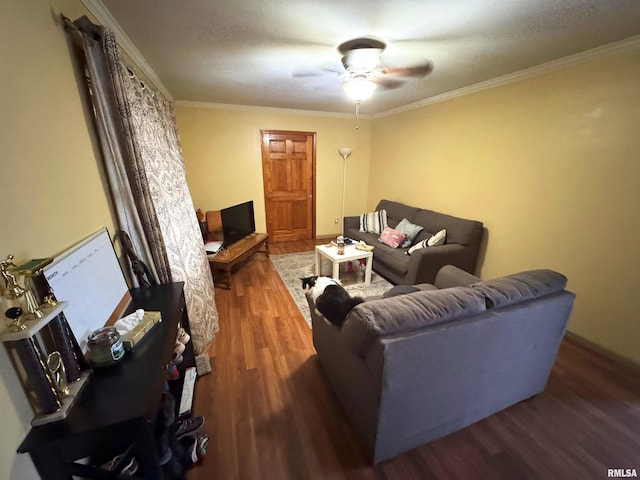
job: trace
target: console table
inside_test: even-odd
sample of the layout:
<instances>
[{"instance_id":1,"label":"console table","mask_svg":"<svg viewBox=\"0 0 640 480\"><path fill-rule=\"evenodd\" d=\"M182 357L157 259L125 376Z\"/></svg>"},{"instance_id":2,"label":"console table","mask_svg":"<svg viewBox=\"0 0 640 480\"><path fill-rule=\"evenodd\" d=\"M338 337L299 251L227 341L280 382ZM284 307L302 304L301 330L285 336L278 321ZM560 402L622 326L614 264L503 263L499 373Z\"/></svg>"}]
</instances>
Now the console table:
<instances>
[{"instance_id":1,"label":"console table","mask_svg":"<svg viewBox=\"0 0 640 480\"><path fill-rule=\"evenodd\" d=\"M230 279L233 266L242 261L247 259L257 252L265 253L269 257L269 233L252 233L229 247L213 255L208 255L208 260L213 273L216 269L225 272L226 286L227 289L231 289L231 284ZM265 251L258 250L264 245Z\"/></svg>"},{"instance_id":2,"label":"console table","mask_svg":"<svg viewBox=\"0 0 640 480\"><path fill-rule=\"evenodd\" d=\"M183 282L131 289L132 300L130 310L141 309L161 312L162 321L154 326L134 349L126 353L124 359L110 367L94 370L80 395L64 420L32 428L18 448L18 453L29 453L40 476L45 480L71 480L73 475L85 478L105 478L105 471L93 466L81 464L77 460L90 457L95 465L99 465L128 449L137 458L146 479L162 479L163 475L158 460L153 433L154 423L159 408L167 373L165 367L171 361L179 322L187 331L189 327L183 291ZM180 365L181 379L170 382L171 390L178 399L185 368L196 365L191 341L183 354L184 360Z\"/></svg>"}]
</instances>

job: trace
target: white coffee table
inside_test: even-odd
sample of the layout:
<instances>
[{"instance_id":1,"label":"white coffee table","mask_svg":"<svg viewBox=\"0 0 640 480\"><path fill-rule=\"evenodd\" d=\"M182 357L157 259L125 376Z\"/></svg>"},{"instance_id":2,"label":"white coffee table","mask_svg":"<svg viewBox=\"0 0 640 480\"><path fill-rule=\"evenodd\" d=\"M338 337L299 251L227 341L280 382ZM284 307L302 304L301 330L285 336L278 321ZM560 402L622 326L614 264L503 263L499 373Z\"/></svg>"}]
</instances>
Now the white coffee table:
<instances>
[{"instance_id":1,"label":"white coffee table","mask_svg":"<svg viewBox=\"0 0 640 480\"><path fill-rule=\"evenodd\" d=\"M371 281L372 264L373 252L356 249L354 244L350 245L345 245L345 251L343 255L338 255L336 246L328 245L319 245L315 247L315 252L316 256L315 263L315 275L318 276L321 274L320 266L323 257L331 261L333 268L332 278L339 280L339 264L355 260L366 259L366 266L364 284L369 285Z\"/></svg>"}]
</instances>

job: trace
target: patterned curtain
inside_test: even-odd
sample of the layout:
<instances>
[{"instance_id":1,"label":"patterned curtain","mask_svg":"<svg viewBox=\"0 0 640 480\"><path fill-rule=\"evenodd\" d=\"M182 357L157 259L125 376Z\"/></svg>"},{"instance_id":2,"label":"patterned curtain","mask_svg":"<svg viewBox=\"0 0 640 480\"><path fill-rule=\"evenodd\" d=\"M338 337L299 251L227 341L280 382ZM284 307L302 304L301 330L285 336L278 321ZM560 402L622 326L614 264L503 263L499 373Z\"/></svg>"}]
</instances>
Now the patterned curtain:
<instances>
[{"instance_id":1,"label":"patterned curtain","mask_svg":"<svg viewBox=\"0 0 640 480\"><path fill-rule=\"evenodd\" d=\"M218 317L215 303L213 282L193 204L187 184L172 104L158 91L141 81L124 62L112 32L104 27L93 25L85 16L73 23L83 33L82 42L87 62L88 78L107 175L120 228L127 231L138 254L153 270L161 283L183 281L185 297L195 352L199 357L199 373L205 373L209 368L207 349L218 330Z\"/></svg>"}]
</instances>

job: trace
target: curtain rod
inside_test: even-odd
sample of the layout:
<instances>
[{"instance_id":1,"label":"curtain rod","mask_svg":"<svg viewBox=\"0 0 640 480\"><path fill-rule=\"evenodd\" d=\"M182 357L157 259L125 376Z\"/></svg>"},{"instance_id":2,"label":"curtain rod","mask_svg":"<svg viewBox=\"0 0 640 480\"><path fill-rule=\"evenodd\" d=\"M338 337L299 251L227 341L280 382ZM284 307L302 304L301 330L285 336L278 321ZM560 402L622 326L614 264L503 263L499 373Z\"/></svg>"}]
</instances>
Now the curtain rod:
<instances>
[{"instance_id":1,"label":"curtain rod","mask_svg":"<svg viewBox=\"0 0 640 480\"><path fill-rule=\"evenodd\" d=\"M86 15L83 16L74 21L71 20L63 14L60 14L66 28L77 31L90 36L93 40L98 41L102 41L102 27L94 24L90 21Z\"/></svg>"},{"instance_id":2,"label":"curtain rod","mask_svg":"<svg viewBox=\"0 0 640 480\"><path fill-rule=\"evenodd\" d=\"M61 14L65 29L73 30L89 36L95 41L98 42L102 41L103 37L103 27L92 23L86 15L84 15L73 21L63 14ZM135 79L143 90L148 90L152 97L155 97L155 93L154 89L148 87L147 85L135 72L127 63L120 59L121 64L123 65L130 78Z\"/></svg>"}]
</instances>

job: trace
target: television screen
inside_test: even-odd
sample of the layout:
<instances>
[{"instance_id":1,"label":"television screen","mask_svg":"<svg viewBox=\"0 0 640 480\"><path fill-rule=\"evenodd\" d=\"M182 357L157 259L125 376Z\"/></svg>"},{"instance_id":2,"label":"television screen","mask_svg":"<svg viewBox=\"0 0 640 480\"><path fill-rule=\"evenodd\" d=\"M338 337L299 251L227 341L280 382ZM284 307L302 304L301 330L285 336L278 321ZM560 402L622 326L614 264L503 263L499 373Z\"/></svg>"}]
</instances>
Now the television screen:
<instances>
[{"instance_id":1,"label":"television screen","mask_svg":"<svg viewBox=\"0 0 640 480\"><path fill-rule=\"evenodd\" d=\"M223 245L227 247L247 236L255 231L255 223L253 201L249 201L236 205L221 210L221 219L223 234Z\"/></svg>"}]
</instances>

